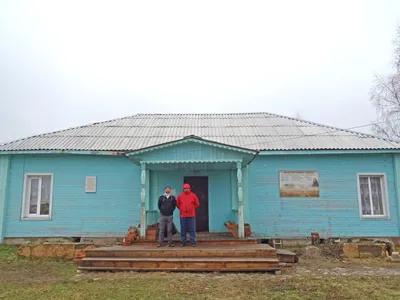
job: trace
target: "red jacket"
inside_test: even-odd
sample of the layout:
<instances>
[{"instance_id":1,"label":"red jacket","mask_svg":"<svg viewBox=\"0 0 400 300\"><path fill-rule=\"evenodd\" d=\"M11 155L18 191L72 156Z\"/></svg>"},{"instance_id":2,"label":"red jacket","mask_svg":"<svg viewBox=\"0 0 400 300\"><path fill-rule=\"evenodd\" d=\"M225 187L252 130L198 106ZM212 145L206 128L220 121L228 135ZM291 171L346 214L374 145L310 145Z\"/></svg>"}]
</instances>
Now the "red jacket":
<instances>
[{"instance_id":1,"label":"red jacket","mask_svg":"<svg viewBox=\"0 0 400 300\"><path fill-rule=\"evenodd\" d=\"M200 205L199 201L197 197L194 193L190 191L190 192L186 194L184 192L179 195L177 199L176 205L180 211L180 217L195 217L196 213L196 210Z\"/></svg>"}]
</instances>

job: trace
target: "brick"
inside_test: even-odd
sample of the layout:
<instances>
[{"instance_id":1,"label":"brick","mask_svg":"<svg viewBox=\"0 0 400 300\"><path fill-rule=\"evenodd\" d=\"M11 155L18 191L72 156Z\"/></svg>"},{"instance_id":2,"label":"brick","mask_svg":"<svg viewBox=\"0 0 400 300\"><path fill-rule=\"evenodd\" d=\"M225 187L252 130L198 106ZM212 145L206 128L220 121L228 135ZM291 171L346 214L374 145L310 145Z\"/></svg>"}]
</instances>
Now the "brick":
<instances>
[{"instance_id":1,"label":"brick","mask_svg":"<svg viewBox=\"0 0 400 300\"><path fill-rule=\"evenodd\" d=\"M26 257L30 257L32 252L31 250L31 246L29 245L24 245L20 247L19 246L18 252L17 250L18 255Z\"/></svg>"},{"instance_id":2,"label":"brick","mask_svg":"<svg viewBox=\"0 0 400 300\"><path fill-rule=\"evenodd\" d=\"M347 258L359 258L360 256L360 254L358 246L359 246L358 244L344 243L343 247L344 257Z\"/></svg>"},{"instance_id":3,"label":"brick","mask_svg":"<svg viewBox=\"0 0 400 300\"><path fill-rule=\"evenodd\" d=\"M392 261L399 262L400 262L400 253L398 252L393 252L391 256Z\"/></svg>"},{"instance_id":4,"label":"brick","mask_svg":"<svg viewBox=\"0 0 400 300\"><path fill-rule=\"evenodd\" d=\"M386 245L384 244L369 244L371 245L365 244L360 244L359 247L360 258L379 257L386 257Z\"/></svg>"},{"instance_id":5,"label":"brick","mask_svg":"<svg viewBox=\"0 0 400 300\"><path fill-rule=\"evenodd\" d=\"M316 258L320 257L320 249L314 246L310 246L306 247L306 249L305 256L309 258Z\"/></svg>"}]
</instances>

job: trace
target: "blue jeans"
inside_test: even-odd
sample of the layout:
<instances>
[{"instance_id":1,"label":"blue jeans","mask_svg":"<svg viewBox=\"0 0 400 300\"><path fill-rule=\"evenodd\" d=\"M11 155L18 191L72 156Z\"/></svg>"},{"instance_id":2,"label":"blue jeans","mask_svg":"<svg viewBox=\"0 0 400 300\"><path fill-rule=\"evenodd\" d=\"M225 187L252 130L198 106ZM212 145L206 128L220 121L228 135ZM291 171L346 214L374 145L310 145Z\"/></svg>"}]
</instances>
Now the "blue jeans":
<instances>
[{"instance_id":1,"label":"blue jeans","mask_svg":"<svg viewBox=\"0 0 400 300\"><path fill-rule=\"evenodd\" d=\"M195 219L196 221L195 217L182 217L180 218L181 230L181 243L184 244L186 243L187 239L187 232L189 229L190 235L190 240L191 244L195 244L196 242L196 230L195 226L196 224Z\"/></svg>"}]
</instances>

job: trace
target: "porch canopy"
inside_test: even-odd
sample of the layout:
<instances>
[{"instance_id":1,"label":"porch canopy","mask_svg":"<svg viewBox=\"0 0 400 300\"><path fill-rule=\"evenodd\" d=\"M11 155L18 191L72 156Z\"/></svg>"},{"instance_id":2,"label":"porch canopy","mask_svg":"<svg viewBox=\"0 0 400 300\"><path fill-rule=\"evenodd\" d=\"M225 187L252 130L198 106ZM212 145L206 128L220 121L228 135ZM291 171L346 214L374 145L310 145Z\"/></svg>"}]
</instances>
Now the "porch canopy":
<instances>
[{"instance_id":1,"label":"porch canopy","mask_svg":"<svg viewBox=\"0 0 400 300\"><path fill-rule=\"evenodd\" d=\"M141 209L140 232L142 238L145 238L147 223L147 212L150 206L149 196L150 194L150 172L165 171L189 171L193 172L200 171L229 170L236 173L237 189L237 197L232 198L232 203L237 201L237 211L239 238L244 238L244 210L243 205L244 201L243 184L242 168L246 167L257 155L258 151L247 149L206 140L196 136L187 136L185 138L167 143L153 146L127 153L126 156L133 162L141 166Z\"/></svg>"}]
</instances>

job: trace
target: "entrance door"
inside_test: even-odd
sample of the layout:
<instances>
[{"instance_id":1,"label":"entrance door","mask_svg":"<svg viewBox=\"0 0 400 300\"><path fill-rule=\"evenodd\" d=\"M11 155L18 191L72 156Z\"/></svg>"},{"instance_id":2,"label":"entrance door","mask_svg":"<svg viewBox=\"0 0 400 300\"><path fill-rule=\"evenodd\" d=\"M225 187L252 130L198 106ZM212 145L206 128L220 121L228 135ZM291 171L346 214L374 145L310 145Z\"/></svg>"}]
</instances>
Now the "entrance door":
<instances>
[{"instance_id":1,"label":"entrance door","mask_svg":"<svg viewBox=\"0 0 400 300\"><path fill-rule=\"evenodd\" d=\"M191 185L192 192L195 193L199 200L200 204L199 208L196 211L196 232L209 232L209 220L208 197L208 176L192 176L190 177L184 177L184 183L187 183Z\"/></svg>"}]
</instances>

